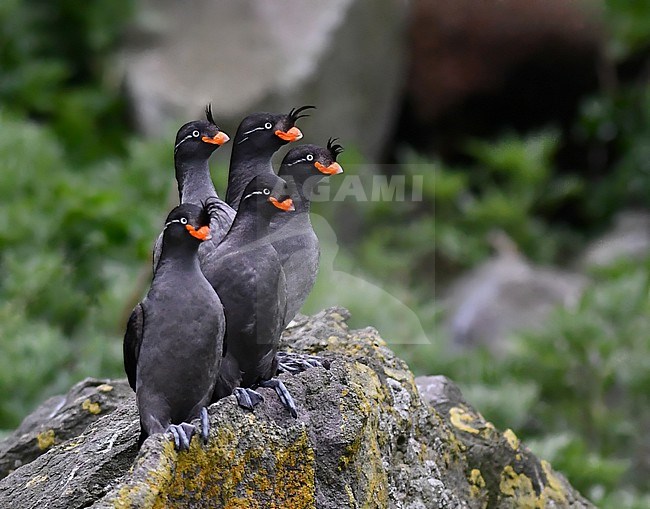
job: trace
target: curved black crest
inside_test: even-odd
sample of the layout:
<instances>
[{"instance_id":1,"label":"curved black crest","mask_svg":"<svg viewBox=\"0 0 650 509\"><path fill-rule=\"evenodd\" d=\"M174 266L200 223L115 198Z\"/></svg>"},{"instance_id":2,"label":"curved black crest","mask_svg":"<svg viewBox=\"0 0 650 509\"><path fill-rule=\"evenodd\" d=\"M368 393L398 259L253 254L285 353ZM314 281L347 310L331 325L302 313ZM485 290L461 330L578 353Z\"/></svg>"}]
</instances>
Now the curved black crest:
<instances>
[{"instance_id":1,"label":"curved black crest","mask_svg":"<svg viewBox=\"0 0 650 509\"><path fill-rule=\"evenodd\" d=\"M302 112L308 109L316 109L316 107L312 105L307 105L300 107L291 109L291 110L288 115L291 120L295 123L299 118L307 117L310 115L306 114L299 114Z\"/></svg>"},{"instance_id":2,"label":"curved black crest","mask_svg":"<svg viewBox=\"0 0 650 509\"><path fill-rule=\"evenodd\" d=\"M208 122L216 126L216 122L214 120L211 105L211 103L208 103L205 108L206 118Z\"/></svg>"},{"instance_id":3,"label":"curved black crest","mask_svg":"<svg viewBox=\"0 0 650 509\"><path fill-rule=\"evenodd\" d=\"M219 202L218 198L214 197L209 197L200 203L204 213L208 216L208 225L211 217L216 213L218 214L220 210Z\"/></svg>"},{"instance_id":4,"label":"curved black crest","mask_svg":"<svg viewBox=\"0 0 650 509\"><path fill-rule=\"evenodd\" d=\"M331 155L333 160L336 161L337 156L344 151L344 149L341 145L337 143L338 139L339 138L329 138L329 139L326 146Z\"/></svg>"}]
</instances>

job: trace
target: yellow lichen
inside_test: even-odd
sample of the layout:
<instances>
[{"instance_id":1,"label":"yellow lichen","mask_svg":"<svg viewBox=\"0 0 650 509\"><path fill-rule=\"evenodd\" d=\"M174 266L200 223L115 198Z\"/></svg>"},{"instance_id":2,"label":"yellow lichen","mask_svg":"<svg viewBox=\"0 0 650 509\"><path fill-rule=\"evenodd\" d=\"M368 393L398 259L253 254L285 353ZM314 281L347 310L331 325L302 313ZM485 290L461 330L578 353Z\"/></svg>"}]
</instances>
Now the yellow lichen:
<instances>
[{"instance_id":1,"label":"yellow lichen","mask_svg":"<svg viewBox=\"0 0 650 509\"><path fill-rule=\"evenodd\" d=\"M518 438L514 432L509 428L504 431L503 435L506 439L511 448L516 451L519 448L520 442Z\"/></svg>"},{"instance_id":2,"label":"yellow lichen","mask_svg":"<svg viewBox=\"0 0 650 509\"><path fill-rule=\"evenodd\" d=\"M349 505L351 507L358 507L358 504L355 497L353 492L352 489L349 484L346 483L344 487L346 493L348 497Z\"/></svg>"},{"instance_id":3,"label":"yellow lichen","mask_svg":"<svg viewBox=\"0 0 650 509\"><path fill-rule=\"evenodd\" d=\"M384 373L389 377L401 382L410 381L411 376L409 372L401 370L396 370L389 367L384 368Z\"/></svg>"},{"instance_id":4,"label":"yellow lichen","mask_svg":"<svg viewBox=\"0 0 650 509\"><path fill-rule=\"evenodd\" d=\"M472 426L472 425L476 417L467 412L463 408L457 407L452 407L449 412L451 424L458 429L466 432L474 434L478 434L480 430Z\"/></svg>"},{"instance_id":5,"label":"yellow lichen","mask_svg":"<svg viewBox=\"0 0 650 509\"><path fill-rule=\"evenodd\" d=\"M499 487L502 493L507 496L515 499L516 503L516 507L523 509L534 509L539 508L539 500L533 486L531 479L523 473L519 474L508 464L502 472Z\"/></svg>"},{"instance_id":6,"label":"yellow lichen","mask_svg":"<svg viewBox=\"0 0 650 509\"><path fill-rule=\"evenodd\" d=\"M484 488L485 486L485 482L479 469L472 469L470 473L470 477L469 479L470 483L480 488Z\"/></svg>"},{"instance_id":7,"label":"yellow lichen","mask_svg":"<svg viewBox=\"0 0 650 509\"><path fill-rule=\"evenodd\" d=\"M339 466L351 468L351 464L354 460L355 473L364 477L366 481L367 489L362 507L378 505L380 507L388 506L388 478L382 463L382 455L380 447L381 440L386 440L385 434L379 430L379 408L389 397L386 393L389 389L382 385L376 372L364 364L356 362L354 370L349 373L350 378L348 386L358 397L356 412L360 409L367 418L362 431L352 445L348 447L344 455L340 460ZM342 400L341 414L346 415L346 409Z\"/></svg>"},{"instance_id":8,"label":"yellow lichen","mask_svg":"<svg viewBox=\"0 0 650 509\"><path fill-rule=\"evenodd\" d=\"M130 509L137 507L151 509L160 491L160 487L167 484L171 476L172 465L170 448L173 453L173 445L169 442L164 444L162 453L158 458L158 465L154 468L149 469L145 482L125 486L120 489L117 496L112 502L115 509Z\"/></svg>"},{"instance_id":9,"label":"yellow lichen","mask_svg":"<svg viewBox=\"0 0 650 509\"><path fill-rule=\"evenodd\" d=\"M544 487L540 496L540 500L547 501L552 501L560 503L567 503L564 486L555 474L547 461L542 460L541 465L547 481L547 483Z\"/></svg>"},{"instance_id":10,"label":"yellow lichen","mask_svg":"<svg viewBox=\"0 0 650 509\"><path fill-rule=\"evenodd\" d=\"M479 469L471 469L469 480L470 484L470 494L474 499L480 496L486 485L485 481Z\"/></svg>"},{"instance_id":11,"label":"yellow lichen","mask_svg":"<svg viewBox=\"0 0 650 509\"><path fill-rule=\"evenodd\" d=\"M37 440L38 446L40 450L44 450L48 449L54 445L55 441L55 431L50 429L42 432L37 435Z\"/></svg>"},{"instance_id":12,"label":"yellow lichen","mask_svg":"<svg viewBox=\"0 0 650 509\"><path fill-rule=\"evenodd\" d=\"M470 485L470 496L471 498L482 502L481 507L486 508L488 503L488 498L489 494L486 488L486 483L479 469L472 469L468 480Z\"/></svg>"},{"instance_id":13,"label":"yellow lichen","mask_svg":"<svg viewBox=\"0 0 650 509\"><path fill-rule=\"evenodd\" d=\"M502 494L515 499L518 508L543 509L547 508L553 502L552 506L559 504L566 505L567 501L565 491L561 482L553 472L548 462L542 460L541 465L546 477L547 485L540 488L541 492L538 496L533 487L531 479L523 473L519 474L509 465L505 467L502 473L499 486Z\"/></svg>"},{"instance_id":14,"label":"yellow lichen","mask_svg":"<svg viewBox=\"0 0 650 509\"><path fill-rule=\"evenodd\" d=\"M303 428L301 437L287 449L279 449L276 455L276 468L273 497L278 503L278 507L306 508L313 507L315 500L315 458L313 449L309 445L309 439L305 428ZM306 453L306 457L299 458L296 456Z\"/></svg>"},{"instance_id":15,"label":"yellow lichen","mask_svg":"<svg viewBox=\"0 0 650 509\"><path fill-rule=\"evenodd\" d=\"M29 488L35 485L48 480L48 475L44 474L35 477L26 483L24 487Z\"/></svg>"},{"instance_id":16,"label":"yellow lichen","mask_svg":"<svg viewBox=\"0 0 650 509\"><path fill-rule=\"evenodd\" d=\"M80 446L83 442L83 437L79 437L75 439L68 442L66 446L64 448L65 451L71 450Z\"/></svg>"},{"instance_id":17,"label":"yellow lichen","mask_svg":"<svg viewBox=\"0 0 650 509\"><path fill-rule=\"evenodd\" d=\"M108 392L112 391L114 387L112 385L106 384L102 384L97 387L97 389L98 391L103 392Z\"/></svg>"},{"instance_id":18,"label":"yellow lichen","mask_svg":"<svg viewBox=\"0 0 650 509\"><path fill-rule=\"evenodd\" d=\"M89 399L85 399L82 404L82 408L92 414L95 415L99 414L101 412L101 408L99 403L97 402L93 402Z\"/></svg>"},{"instance_id":19,"label":"yellow lichen","mask_svg":"<svg viewBox=\"0 0 650 509\"><path fill-rule=\"evenodd\" d=\"M197 500L211 500L219 507L254 509L260 507L294 507L298 509L313 507L315 502L315 459L305 427L294 441L286 444L282 434L278 435L270 432L273 425L248 417L239 422L235 429L222 427L212 434L208 446L204 448L199 439L193 439L189 451L178 453L172 447L164 452L173 466L168 479L164 479L151 507L162 508L191 505ZM256 441L254 437L260 435L268 437L266 442ZM250 438L252 446L242 449L242 441L245 445ZM273 505L268 506L268 501L273 501Z\"/></svg>"}]
</instances>

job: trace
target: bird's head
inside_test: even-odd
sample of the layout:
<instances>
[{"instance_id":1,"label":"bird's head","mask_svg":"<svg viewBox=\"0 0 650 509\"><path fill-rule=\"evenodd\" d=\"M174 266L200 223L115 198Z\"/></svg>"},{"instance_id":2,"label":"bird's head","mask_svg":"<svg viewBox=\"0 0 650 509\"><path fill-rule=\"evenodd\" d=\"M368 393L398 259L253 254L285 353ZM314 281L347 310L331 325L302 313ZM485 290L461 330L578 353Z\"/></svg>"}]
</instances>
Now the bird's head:
<instances>
[{"instance_id":1,"label":"bird's head","mask_svg":"<svg viewBox=\"0 0 650 509\"><path fill-rule=\"evenodd\" d=\"M245 208L249 210L253 208L264 216L269 217L278 212L290 212L295 210L287 184L283 179L274 174L268 173L254 177L247 185L240 203L240 209Z\"/></svg>"},{"instance_id":2,"label":"bird's head","mask_svg":"<svg viewBox=\"0 0 650 509\"><path fill-rule=\"evenodd\" d=\"M238 129L234 142L236 146L251 146L257 149L267 149L272 153L276 151L284 144L300 140L304 136L299 128L295 126L298 119L308 116L304 111L308 109L316 108L313 106L304 106L299 108L293 109L287 114L265 113L255 113L248 116L242 121Z\"/></svg>"},{"instance_id":3,"label":"bird's head","mask_svg":"<svg viewBox=\"0 0 650 509\"><path fill-rule=\"evenodd\" d=\"M214 120L210 104L206 108L206 119L192 121L185 124L179 129L176 138L174 150L175 157L188 158L186 159L199 158L209 158L212 153L220 146L229 141L228 135L219 129Z\"/></svg>"},{"instance_id":4,"label":"bird's head","mask_svg":"<svg viewBox=\"0 0 650 509\"><path fill-rule=\"evenodd\" d=\"M210 226L210 217L205 206L201 207L193 204L185 203L174 208L169 214L165 223L164 236L164 242L200 244L198 243L211 239Z\"/></svg>"}]
</instances>

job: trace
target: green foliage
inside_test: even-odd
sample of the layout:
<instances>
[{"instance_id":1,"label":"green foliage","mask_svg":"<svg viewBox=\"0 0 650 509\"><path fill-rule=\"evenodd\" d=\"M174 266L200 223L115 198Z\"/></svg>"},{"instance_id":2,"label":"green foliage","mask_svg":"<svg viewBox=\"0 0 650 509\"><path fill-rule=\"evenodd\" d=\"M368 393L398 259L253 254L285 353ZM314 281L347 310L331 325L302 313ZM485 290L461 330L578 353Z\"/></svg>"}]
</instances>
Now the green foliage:
<instances>
[{"instance_id":1,"label":"green foliage","mask_svg":"<svg viewBox=\"0 0 650 509\"><path fill-rule=\"evenodd\" d=\"M548 130L524 136L509 134L493 142L472 139L466 145L466 152L472 161L463 167L451 167L440 161L431 161L410 151L404 151L398 172L406 175L411 186L423 175L422 202L375 202L368 204L364 217L372 226L359 244L357 252L362 259L361 264L381 278L387 273L394 275L396 281L408 280L411 285L421 288L422 294L427 295L433 282L422 278L422 272L427 270L433 259L441 268L436 274L473 265L490 254L490 233L496 230L504 231L528 255L535 260L548 262L556 258L560 251L576 244L581 234L553 223L547 217L566 201L583 193L584 184L576 176L555 174L553 160L559 141L557 132ZM413 263L409 267L402 262L406 254ZM412 188L408 187L406 196L411 195Z\"/></svg>"},{"instance_id":2,"label":"green foliage","mask_svg":"<svg viewBox=\"0 0 650 509\"><path fill-rule=\"evenodd\" d=\"M171 166L171 155L167 144L134 142L128 144L127 159L109 159L82 168L70 161L52 130L0 113L0 229L0 303L0 338L3 353L0 383L0 427L14 427L23 415L46 395L66 390L72 382L84 376L119 375L121 371L120 329L133 291L132 283L149 259L152 243L165 212L171 171L160 171Z\"/></svg>"},{"instance_id":3,"label":"green foliage","mask_svg":"<svg viewBox=\"0 0 650 509\"><path fill-rule=\"evenodd\" d=\"M530 426L532 436L539 435L539 425L543 423L543 433L551 436L569 429L574 435L551 459L556 467L567 472L575 485L586 492L603 485L607 490L647 478L650 474L643 466L644 451L650 446L645 431L650 423L647 389L650 385L650 343L647 338L650 327L650 262L640 267L626 267L597 282L586 292L577 309L558 312L542 332L525 335L517 342L517 349L503 368L519 380L537 384L540 399L531 407Z\"/></svg>"},{"instance_id":4,"label":"green foliage","mask_svg":"<svg viewBox=\"0 0 650 509\"><path fill-rule=\"evenodd\" d=\"M633 1L625 0L605 0L607 26L608 24L609 34L607 49L608 56L616 62L621 62L648 48L650 44L650 3L644 0Z\"/></svg>"},{"instance_id":5,"label":"green foliage","mask_svg":"<svg viewBox=\"0 0 650 509\"><path fill-rule=\"evenodd\" d=\"M589 185L589 192L585 194L585 215L592 221L599 222L610 216L624 203L629 207L641 207L650 208L650 89L646 83L630 85L617 91L587 99L584 103L576 131L579 139L586 142L589 150L595 153L602 151L607 147L617 155L611 169Z\"/></svg>"},{"instance_id":6,"label":"green foliage","mask_svg":"<svg viewBox=\"0 0 650 509\"><path fill-rule=\"evenodd\" d=\"M124 106L116 83L108 87L110 54L117 46L118 40L133 10L133 0L99 0L85 3L81 9L79 2L67 0L52 2L45 0L5 0L0 7L0 66L2 73L0 84L0 102L13 113L47 121L70 154L80 161L93 160L124 148Z\"/></svg>"}]
</instances>

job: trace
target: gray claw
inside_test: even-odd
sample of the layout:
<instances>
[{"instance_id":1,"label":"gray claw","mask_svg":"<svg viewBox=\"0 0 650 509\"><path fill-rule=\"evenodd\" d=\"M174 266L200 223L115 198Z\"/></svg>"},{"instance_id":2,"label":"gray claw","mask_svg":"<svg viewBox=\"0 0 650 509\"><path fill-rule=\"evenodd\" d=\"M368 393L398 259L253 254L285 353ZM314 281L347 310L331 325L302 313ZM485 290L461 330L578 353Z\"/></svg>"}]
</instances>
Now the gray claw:
<instances>
[{"instance_id":1,"label":"gray claw","mask_svg":"<svg viewBox=\"0 0 650 509\"><path fill-rule=\"evenodd\" d=\"M292 397L286 387L281 380L275 379L272 379L263 381L258 384L260 387L273 388L277 394L280 400L283 404L290 412L293 417L297 419L297 409L294 401Z\"/></svg>"},{"instance_id":2,"label":"gray claw","mask_svg":"<svg viewBox=\"0 0 650 509\"><path fill-rule=\"evenodd\" d=\"M175 426L171 425L170 428L169 428L173 436L176 451L180 449L180 440L179 433Z\"/></svg>"},{"instance_id":3,"label":"gray claw","mask_svg":"<svg viewBox=\"0 0 650 509\"><path fill-rule=\"evenodd\" d=\"M203 407L200 414L201 422L201 434L203 441L204 445L207 445L208 441L210 428L208 415L207 408Z\"/></svg>"},{"instance_id":4,"label":"gray claw","mask_svg":"<svg viewBox=\"0 0 650 509\"><path fill-rule=\"evenodd\" d=\"M330 369L330 364L328 360L318 356L313 355L283 352L278 352L276 356L278 363L278 373L287 372L294 375L315 367L322 367L326 369Z\"/></svg>"},{"instance_id":5,"label":"gray claw","mask_svg":"<svg viewBox=\"0 0 650 509\"><path fill-rule=\"evenodd\" d=\"M265 400L262 395L251 389L247 388L243 388L237 387L233 392L237 400L239 405L244 408L251 410L257 405Z\"/></svg>"},{"instance_id":6,"label":"gray claw","mask_svg":"<svg viewBox=\"0 0 650 509\"><path fill-rule=\"evenodd\" d=\"M175 448L180 451L188 450L190 445L190 441L192 437L195 432L195 428L193 425L186 423L182 423L178 425L173 424L169 426L168 431L171 431L174 439Z\"/></svg>"}]
</instances>

